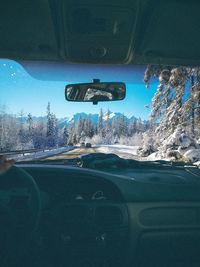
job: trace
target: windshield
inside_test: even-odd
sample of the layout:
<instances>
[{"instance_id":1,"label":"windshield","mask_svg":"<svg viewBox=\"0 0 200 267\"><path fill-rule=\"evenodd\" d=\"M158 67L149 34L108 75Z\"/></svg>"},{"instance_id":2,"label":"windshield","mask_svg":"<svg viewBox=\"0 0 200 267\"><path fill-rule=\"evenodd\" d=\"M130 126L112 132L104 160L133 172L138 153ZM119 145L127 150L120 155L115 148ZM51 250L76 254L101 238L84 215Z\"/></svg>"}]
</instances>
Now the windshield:
<instances>
[{"instance_id":1,"label":"windshield","mask_svg":"<svg viewBox=\"0 0 200 267\"><path fill-rule=\"evenodd\" d=\"M0 152L18 161L35 161L33 160L56 162L76 158L84 154L97 153L113 153L124 159L148 160L161 160L190 162L198 165L200 160L200 95L199 91L200 73L198 68L151 66L104 66L68 64L59 65L53 64L49 65L22 63L1 59L0 65ZM91 103L66 102L64 94L66 84L89 82L97 78L104 82L124 82L126 86L126 97L123 101L100 102L96 106Z\"/></svg>"}]
</instances>

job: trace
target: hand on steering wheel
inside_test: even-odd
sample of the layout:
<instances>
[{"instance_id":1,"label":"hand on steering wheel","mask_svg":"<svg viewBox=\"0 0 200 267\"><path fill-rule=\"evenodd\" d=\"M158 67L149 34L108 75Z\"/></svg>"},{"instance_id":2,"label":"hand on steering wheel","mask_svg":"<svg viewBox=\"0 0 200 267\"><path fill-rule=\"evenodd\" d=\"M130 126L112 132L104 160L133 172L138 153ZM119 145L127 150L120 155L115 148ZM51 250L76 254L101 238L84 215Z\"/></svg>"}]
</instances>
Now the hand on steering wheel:
<instances>
[{"instance_id":1,"label":"hand on steering wheel","mask_svg":"<svg viewBox=\"0 0 200 267\"><path fill-rule=\"evenodd\" d=\"M8 160L4 157L6 156L0 155L0 175L6 172L8 169L14 165L15 161L11 159L12 160Z\"/></svg>"}]
</instances>

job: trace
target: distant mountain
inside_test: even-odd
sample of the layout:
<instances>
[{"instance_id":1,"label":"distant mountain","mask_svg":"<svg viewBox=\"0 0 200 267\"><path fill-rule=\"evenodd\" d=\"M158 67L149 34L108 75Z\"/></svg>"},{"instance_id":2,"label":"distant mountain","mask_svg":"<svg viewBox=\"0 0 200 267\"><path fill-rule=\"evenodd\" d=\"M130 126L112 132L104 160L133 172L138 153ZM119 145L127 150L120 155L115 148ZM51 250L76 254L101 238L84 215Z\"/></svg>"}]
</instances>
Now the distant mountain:
<instances>
[{"instance_id":1,"label":"distant mountain","mask_svg":"<svg viewBox=\"0 0 200 267\"><path fill-rule=\"evenodd\" d=\"M105 121L109 118L110 120L114 120L112 119L123 116L123 114L119 112L115 112L107 111L103 113L103 120Z\"/></svg>"},{"instance_id":2,"label":"distant mountain","mask_svg":"<svg viewBox=\"0 0 200 267\"><path fill-rule=\"evenodd\" d=\"M79 119L80 118L84 119L89 118L90 118L93 123L96 124L98 121L98 114L87 114L83 112L81 113L77 113L72 116L72 117L67 119L67 123L76 123Z\"/></svg>"},{"instance_id":3,"label":"distant mountain","mask_svg":"<svg viewBox=\"0 0 200 267\"><path fill-rule=\"evenodd\" d=\"M89 118L90 118L93 123L96 124L97 124L98 120L98 114L91 114L81 113L77 113L75 114L70 118L68 118L66 122L69 123L77 123L77 122L79 119L80 118L84 119ZM103 113L103 121L105 121L109 118L112 122L112 120L117 118L123 116L123 114L119 112L111 112L111 111L109 112L107 111ZM127 118L126 116L127 120L130 120Z\"/></svg>"},{"instance_id":4,"label":"distant mountain","mask_svg":"<svg viewBox=\"0 0 200 267\"><path fill-rule=\"evenodd\" d=\"M80 117L81 118L83 119L90 118L93 123L96 124L97 124L98 120L98 114L87 114L83 112L84 113L77 113L72 116L72 117L59 120L60 125L64 125L73 123L77 123ZM122 113L118 112L115 112L107 111L103 113L103 121L105 121L109 118L111 121L120 117L124 116ZM130 122L135 122L133 121L139 120L137 118L133 116L129 117L125 116L126 119Z\"/></svg>"},{"instance_id":5,"label":"distant mountain","mask_svg":"<svg viewBox=\"0 0 200 267\"><path fill-rule=\"evenodd\" d=\"M58 118L58 122L59 128L62 128L69 124L77 123L79 119L80 118L85 119L90 118L93 124L97 124L98 120L98 114L87 114L83 112L81 113L77 113L70 117L60 118ZM103 113L103 120L105 121L109 118L111 121L125 115L119 112L115 112L107 111ZM33 116L33 120L36 121L38 121L45 122L47 118L46 116L41 116L39 117ZM23 116L25 117L17 117L18 124L19 123L26 123L27 121L27 117ZM138 120L139 119L133 116L129 117L125 116L128 122L133 122Z\"/></svg>"}]
</instances>

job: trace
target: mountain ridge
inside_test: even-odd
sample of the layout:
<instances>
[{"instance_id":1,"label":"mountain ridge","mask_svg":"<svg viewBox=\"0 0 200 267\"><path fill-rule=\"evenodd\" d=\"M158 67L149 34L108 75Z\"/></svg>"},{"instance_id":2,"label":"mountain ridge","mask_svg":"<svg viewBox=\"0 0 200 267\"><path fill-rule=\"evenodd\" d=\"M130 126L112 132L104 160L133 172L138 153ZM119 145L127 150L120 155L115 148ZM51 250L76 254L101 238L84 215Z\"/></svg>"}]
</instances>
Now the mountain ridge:
<instances>
[{"instance_id":1,"label":"mountain ridge","mask_svg":"<svg viewBox=\"0 0 200 267\"><path fill-rule=\"evenodd\" d=\"M99 114L95 114L82 112L79 112L74 114L70 117L57 118L59 128L63 128L67 125L70 124L77 123L80 118L85 119L90 118L93 124L97 124L98 122L98 120ZM137 118L134 116L129 116L129 117L119 112L117 112L105 111L107 112L103 112L103 121L105 121L109 118L111 121L120 117L124 116L127 121L129 122L133 121L132 122L140 120L143 122L147 122L144 120L139 119L141 118ZM43 122L41 121L46 121L47 117L45 116L33 116L33 121L38 121ZM22 116L24 117L17 117L18 122L21 123L25 123L27 120L27 116Z\"/></svg>"}]
</instances>

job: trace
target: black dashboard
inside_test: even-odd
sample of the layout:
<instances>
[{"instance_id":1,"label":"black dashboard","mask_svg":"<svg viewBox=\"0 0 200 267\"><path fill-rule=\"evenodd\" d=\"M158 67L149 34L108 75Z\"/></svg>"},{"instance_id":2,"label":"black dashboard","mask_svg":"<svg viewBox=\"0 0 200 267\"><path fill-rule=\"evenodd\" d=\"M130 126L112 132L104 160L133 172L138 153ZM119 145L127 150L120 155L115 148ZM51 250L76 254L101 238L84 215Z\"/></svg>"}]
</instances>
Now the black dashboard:
<instances>
[{"instance_id":1,"label":"black dashboard","mask_svg":"<svg viewBox=\"0 0 200 267\"><path fill-rule=\"evenodd\" d=\"M113 174L93 170L60 166L32 165L27 165L20 166L33 176L40 189L42 204L42 211L39 229L38 228L35 244L36 250L32 249L28 258L32 257L35 266L82 267L88 266L99 267L138 266L142 267L151 266L171 266L175 267L182 266L200 266L200 257L199 253L200 247L200 196L199 175L181 171L171 171L135 170L130 177ZM159 177L159 179L152 179L152 177Z\"/></svg>"},{"instance_id":2,"label":"black dashboard","mask_svg":"<svg viewBox=\"0 0 200 267\"><path fill-rule=\"evenodd\" d=\"M104 201L108 202L109 201L123 201L123 198L118 188L112 183L102 178L100 179L94 175L87 176L89 174L78 175L72 172L70 173L63 173L57 174L52 170L47 174L45 170L43 176L37 179L38 174L33 174L36 181L39 185L41 193L41 198L45 203L49 196L49 201L53 203L60 202L70 203L79 202L79 203L84 202L93 202L98 201L96 202Z\"/></svg>"},{"instance_id":3,"label":"black dashboard","mask_svg":"<svg viewBox=\"0 0 200 267\"><path fill-rule=\"evenodd\" d=\"M42 209L40 223L36 238L37 254L41 256L36 265L40 266L40 262L43 257L48 261L48 265L53 264L53 266L108 266L123 266L127 252L129 236L128 209L120 190L114 183L103 177L102 173L98 175L93 172L81 172L77 169L69 168L46 167L42 166L35 167L25 166L24 169L33 176L40 190ZM35 259L37 256L31 256Z\"/></svg>"}]
</instances>

